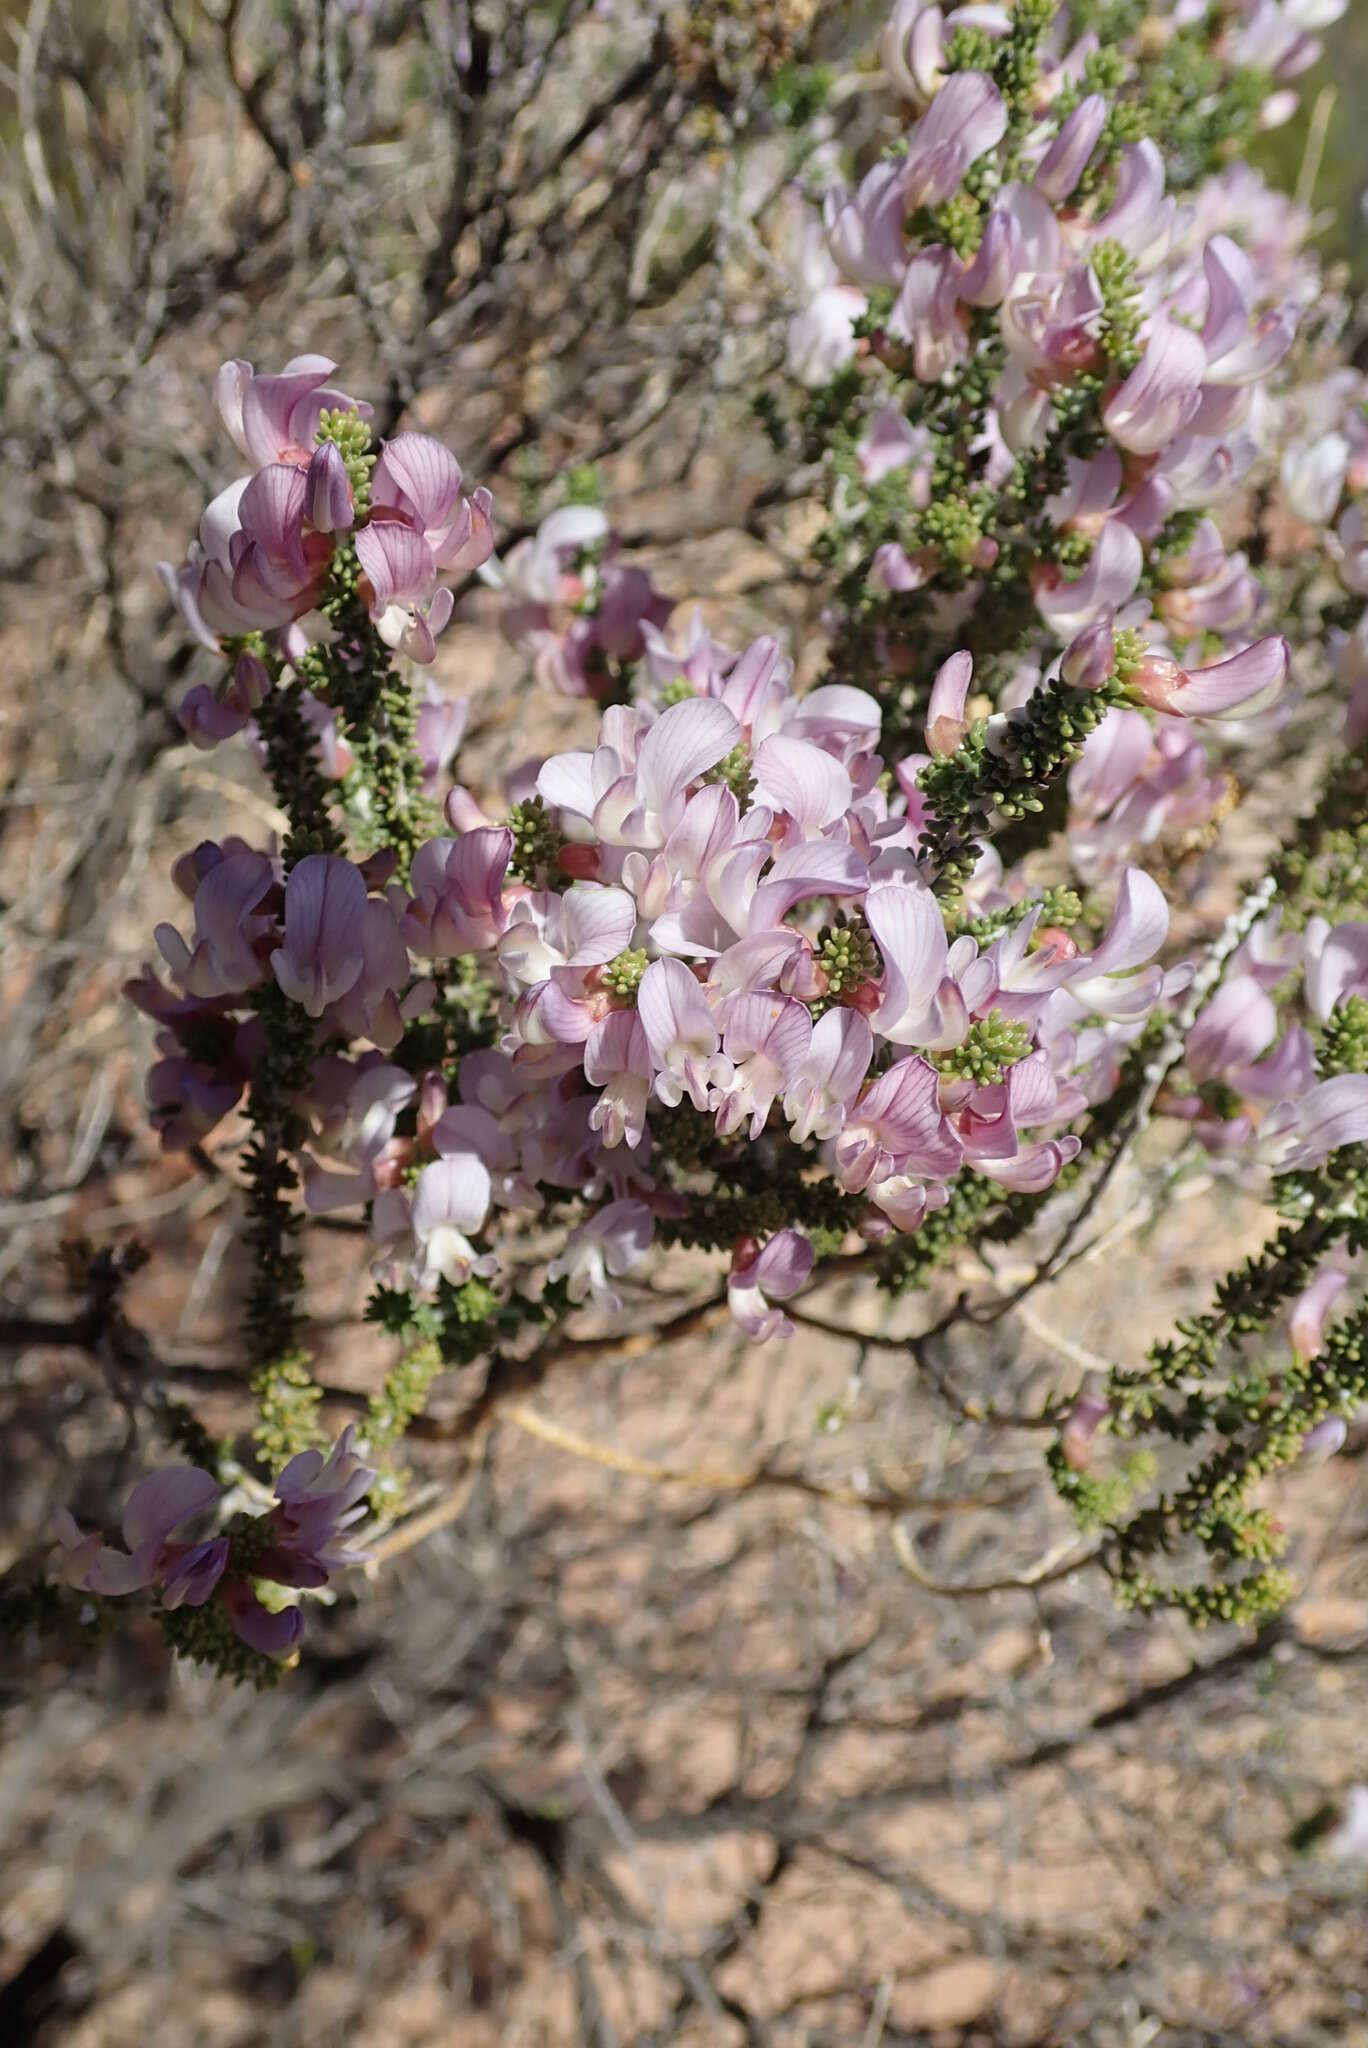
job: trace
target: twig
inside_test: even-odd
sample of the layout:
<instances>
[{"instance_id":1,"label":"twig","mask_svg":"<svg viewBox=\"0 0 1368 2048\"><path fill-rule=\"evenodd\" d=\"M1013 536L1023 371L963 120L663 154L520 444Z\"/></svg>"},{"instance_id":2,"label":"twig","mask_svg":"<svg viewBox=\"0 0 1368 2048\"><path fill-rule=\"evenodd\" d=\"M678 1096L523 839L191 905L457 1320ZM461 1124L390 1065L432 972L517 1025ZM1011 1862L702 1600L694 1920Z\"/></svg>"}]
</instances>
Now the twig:
<instances>
[{"instance_id":1,"label":"twig","mask_svg":"<svg viewBox=\"0 0 1368 2048\"><path fill-rule=\"evenodd\" d=\"M910 1538L902 1524L895 1524L891 1532L892 1545L902 1569L924 1590L941 1597L954 1598L983 1597L1010 1590L1029 1590L1070 1575L1099 1556L1100 1546L1093 1545L1079 1550L1075 1536L1063 1539L1034 1564L1017 1573L979 1581L945 1582L932 1577L917 1561Z\"/></svg>"}]
</instances>

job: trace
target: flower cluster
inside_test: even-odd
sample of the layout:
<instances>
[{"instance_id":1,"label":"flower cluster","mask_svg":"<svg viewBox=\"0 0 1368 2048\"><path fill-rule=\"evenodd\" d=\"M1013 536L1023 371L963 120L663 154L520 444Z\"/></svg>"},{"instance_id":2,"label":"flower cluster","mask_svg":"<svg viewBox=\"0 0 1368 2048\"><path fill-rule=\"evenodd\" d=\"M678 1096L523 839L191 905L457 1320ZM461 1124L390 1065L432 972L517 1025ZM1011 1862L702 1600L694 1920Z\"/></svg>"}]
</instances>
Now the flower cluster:
<instances>
[{"instance_id":1,"label":"flower cluster","mask_svg":"<svg viewBox=\"0 0 1368 2048\"><path fill-rule=\"evenodd\" d=\"M548 514L533 535L517 543L485 573L510 597L501 619L506 637L530 658L537 681L567 696L606 699L624 694L634 665L645 655L649 636L668 622L674 602L657 591L643 568L620 561L621 545L600 506L575 502Z\"/></svg>"},{"instance_id":2,"label":"flower cluster","mask_svg":"<svg viewBox=\"0 0 1368 2048\"><path fill-rule=\"evenodd\" d=\"M287 628L317 607L340 536L351 535L360 574L360 591L375 629L387 646L425 664L434 659L435 638L451 617L453 595L437 581L441 574L459 577L478 569L492 553L491 497L483 489L464 496L460 466L447 449L430 435L404 432L387 443L378 461L369 455L368 408L327 384L336 365L322 356L294 357L278 375L259 375L244 361L225 362L216 381L216 404L224 429L253 468L210 502L187 560L179 569L163 564L162 576L196 638L214 652L228 639ZM219 738L240 727L260 701L261 677L244 680L235 670Z\"/></svg>"},{"instance_id":3,"label":"flower cluster","mask_svg":"<svg viewBox=\"0 0 1368 2048\"><path fill-rule=\"evenodd\" d=\"M364 1441L381 1462L441 1369L496 1357L505 1333L585 1307L614 1316L655 1246L719 1253L734 1323L753 1342L788 1335L792 1301L837 1253L897 1291L919 1285L954 1245L1014 1231L1097 1161L1099 1185L1149 1116L1271 1188L1287 1226L1141 1367L1101 1372L1061 1408L1050 1469L1133 1605L1253 1615L1275 1604L1277 1535L1250 1490L1277 1463L1332 1451L1368 1380L1361 1311L1328 1320L1368 1242L1368 736L1368 384L1336 357L1339 314L1306 247L1309 218L1237 159L1256 126L1281 119L1335 0L1137 9L1124 0L941 7L896 0L879 49L901 134L803 226L788 360L804 395L764 411L774 441L827 478L827 671L805 692L776 640L724 646L697 609L684 621L623 548L581 474L552 513L495 559L492 506L436 438L403 432L380 444L321 356L265 377L234 361L218 377L219 416L254 471L213 501L171 591L224 674L190 689L180 719L202 746L247 732L289 823L281 845L204 842L174 869L190 916L156 930L159 958L128 989L158 1029L148 1097L164 1145L187 1150L241 1112L253 1270L246 1348L264 1455L281 1471L270 1515L196 1543L176 1533L217 1498L204 1474L164 1473L130 1502L124 1554L63 1526L73 1583L94 1594L153 1588L163 1615L212 1610L258 1650L289 1648L298 1619L265 1608L256 1587L322 1583L370 1475L345 1440L324 1464L302 1330L298 1229L309 1214L363 1210L375 1287L369 1315L408 1348L374 1402ZM505 592L504 633L554 692L594 700L595 744L522 766L497 804L458 779L466 708L412 687L472 570ZM1227 929L1209 942L1184 890L1264 753L1308 725L1334 690L1346 698L1349 763ZM1184 1538L1256 1567L1249 1579L1174 1591L1144 1563ZM1212 1444L1154 1503L1130 1510L1156 1468L1148 1451L1105 1473L1109 1437ZM1290 1362L1256 1374L1236 1353L1292 1303Z\"/></svg>"},{"instance_id":4,"label":"flower cluster","mask_svg":"<svg viewBox=\"0 0 1368 2048\"><path fill-rule=\"evenodd\" d=\"M827 550L843 571L833 673L877 682L894 740L918 729L935 676L958 640L975 656L982 713L1043 721L1055 743L993 761L973 779L952 874L962 881L983 845L985 814L1012 782L1041 792L1090 748L1073 786L1082 826L1078 872L1086 882L1169 834L1192 833L1221 812L1233 785L1209 766L1205 744L1165 723L1183 717L1235 719L1240 734L1268 715L1288 674L1282 636L1260 630L1269 606L1245 552L1230 546L1212 513L1232 503L1266 453L1272 385L1318 283L1294 254L1308 224L1242 166L1224 163L1237 135L1288 110L1279 94L1316 51L1296 9L1155 11L1136 34L1132 11L1118 6L941 9L902 0L886 25L879 54L910 124L856 187L826 191L823 246L804 249L810 299L790 330L790 363L807 384L829 386L814 414L834 485ZM1338 450L1302 456L1318 476ZM1144 728L1124 703L1163 715ZM1077 692L1110 694L1081 713Z\"/></svg>"},{"instance_id":5,"label":"flower cluster","mask_svg":"<svg viewBox=\"0 0 1368 2048\"><path fill-rule=\"evenodd\" d=\"M826 1213L869 1238L915 1229L965 1167L1008 1189L1042 1191L1080 1148L1067 1126L1111 1087L1119 1057L1176 979L1153 964L1169 926L1163 894L1138 868L1123 871L1111 925L1094 945L1047 922L1041 904L980 887L979 904L1012 913L991 941L951 933L919 862L918 757L884 776L876 701L845 685L796 696L776 642L681 673L668 706L620 706L604 714L595 751L552 756L536 780L541 859L514 872L516 829L483 820L462 788L447 801L455 834L420 844L406 886L389 879L392 862L307 854L284 875L267 852L203 845L181 871L193 891L193 932L157 931L174 992L149 974L133 991L167 1034L150 1091L167 1143L193 1142L239 1098L261 1033L251 999L269 981L312 1022L313 1061L294 1102L308 1135L300 1153L306 1200L315 1210L368 1201L386 1275L422 1290L496 1272L495 1254L474 1244L496 1209L517 1211L574 1195L598 1210L571 1238L563 1268L608 1298L596 1261L620 1271L645 1250L654 1222L686 1211L685 1181L705 1164L724 1174L738 1142L794 1148L784 1181L827 1180L843 1199ZM440 1071L419 1077L386 1060L459 962L473 960L501 997L496 1040L461 1059L454 1104ZM731 1289L738 1320L755 1337L783 1327L764 1307L763 1277ZM957 659L933 703L931 745L943 745L969 666ZM672 1114L682 1106L712 1121L708 1144L681 1165ZM785 1272L806 1278L811 1246L788 1228ZM738 1232L738 1271L754 1267L760 1247Z\"/></svg>"},{"instance_id":6,"label":"flower cluster","mask_svg":"<svg viewBox=\"0 0 1368 2048\"><path fill-rule=\"evenodd\" d=\"M327 1455L308 1449L291 1460L276 1478L275 1505L262 1515L238 1514L225 1531L196 1539L185 1534L187 1525L205 1523L225 1493L211 1472L192 1465L167 1466L148 1475L132 1490L120 1523L125 1550L106 1544L98 1533L83 1535L69 1511L61 1508L53 1519L64 1582L77 1590L106 1598L151 1590L163 1614L200 1610L200 1627L180 1630L181 1647L222 1650L222 1622L247 1649L269 1660L292 1656L303 1635L301 1607L279 1602L273 1589L321 1589L334 1574L363 1559L352 1547L356 1524L365 1516L364 1498L377 1476L353 1450L353 1429L347 1428ZM271 1592L270 1605L259 1596L264 1589Z\"/></svg>"}]
</instances>

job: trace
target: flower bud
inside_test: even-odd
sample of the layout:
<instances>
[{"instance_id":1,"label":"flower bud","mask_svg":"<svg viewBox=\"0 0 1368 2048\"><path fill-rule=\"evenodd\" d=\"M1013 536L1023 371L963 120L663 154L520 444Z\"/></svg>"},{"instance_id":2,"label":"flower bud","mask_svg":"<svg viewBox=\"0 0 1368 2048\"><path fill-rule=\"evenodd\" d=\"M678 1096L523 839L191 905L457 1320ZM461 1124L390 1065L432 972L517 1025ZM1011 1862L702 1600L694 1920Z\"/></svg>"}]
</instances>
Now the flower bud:
<instances>
[{"instance_id":1,"label":"flower bud","mask_svg":"<svg viewBox=\"0 0 1368 2048\"><path fill-rule=\"evenodd\" d=\"M1087 627L1070 643L1061 661L1060 673L1064 682L1074 689L1097 690L1115 673L1115 647L1111 615L1108 611Z\"/></svg>"},{"instance_id":2,"label":"flower bud","mask_svg":"<svg viewBox=\"0 0 1368 2048\"><path fill-rule=\"evenodd\" d=\"M1073 1471L1083 1471L1091 1461L1093 1440L1109 1412L1109 1403L1099 1394L1085 1391L1075 1402L1061 1430L1060 1445L1065 1461Z\"/></svg>"},{"instance_id":3,"label":"flower bud","mask_svg":"<svg viewBox=\"0 0 1368 2048\"><path fill-rule=\"evenodd\" d=\"M561 871L575 879L593 879L598 873L600 862L599 848L580 842L573 842L562 847L557 857L557 864Z\"/></svg>"},{"instance_id":4,"label":"flower bud","mask_svg":"<svg viewBox=\"0 0 1368 2048\"><path fill-rule=\"evenodd\" d=\"M1326 1462L1337 1454L1344 1444L1347 1436L1347 1424L1344 1418L1336 1416L1326 1418L1314 1426L1303 1439L1302 1454L1308 1461L1316 1463Z\"/></svg>"}]
</instances>

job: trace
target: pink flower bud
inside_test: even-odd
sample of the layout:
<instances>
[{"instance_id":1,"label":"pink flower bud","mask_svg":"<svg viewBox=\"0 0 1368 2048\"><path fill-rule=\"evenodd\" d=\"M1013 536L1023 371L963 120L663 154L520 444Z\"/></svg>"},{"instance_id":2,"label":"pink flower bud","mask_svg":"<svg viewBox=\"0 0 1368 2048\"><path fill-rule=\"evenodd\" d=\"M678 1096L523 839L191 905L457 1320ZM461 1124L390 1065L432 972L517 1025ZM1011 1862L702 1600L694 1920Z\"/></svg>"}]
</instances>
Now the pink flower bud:
<instances>
[{"instance_id":1,"label":"pink flower bud","mask_svg":"<svg viewBox=\"0 0 1368 2048\"><path fill-rule=\"evenodd\" d=\"M1061 678L1073 689L1098 690L1115 673L1115 649L1111 614L1105 613L1078 635L1067 648L1061 662Z\"/></svg>"},{"instance_id":2,"label":"pink flower bud","mask_svg":"<svg viewBox=\"0 0 1368 2048\"><path fill-rule=\"evenodd\" d=\"M962 743L967 729L964 713L966 698L973 671L973 661L970 652L960 650L948 658L938 671L931 694L926 725L927 746L933 755L945 756L955 753Z\"/></svg>"},{"instance_id":3,"label":"pink flower bud","mask_svg":"<svg viewBox=\"0 0 1368 2048\"><path fill-rule=\"evenodd\" d=\"M1091 1461L1093 1440L1109 1412L1109 1403L1098 1393L1084 1392L1075 1402L1061 1430L1060 1443L1064 1459L1073 1471L1083 1471Z\"/></svg>"}]
</instances>

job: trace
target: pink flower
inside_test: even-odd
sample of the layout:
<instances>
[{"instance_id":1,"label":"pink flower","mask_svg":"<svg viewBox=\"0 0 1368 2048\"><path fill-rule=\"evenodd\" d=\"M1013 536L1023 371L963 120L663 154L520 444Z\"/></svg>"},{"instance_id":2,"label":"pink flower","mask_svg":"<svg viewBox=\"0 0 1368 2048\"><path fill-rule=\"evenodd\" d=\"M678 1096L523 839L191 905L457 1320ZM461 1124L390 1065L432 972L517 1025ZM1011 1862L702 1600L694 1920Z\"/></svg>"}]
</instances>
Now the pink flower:
<instances>
[{"instance_id":1,"label":"pink flower","mask_svg":"<svg viewBox=\"0 0 1368 2048\"><path fill-rule=\"evenodd\" d=\"M973 656L964 650L950 656L938 671L935 678L927 711L926 738L928 748L933 756L947 756L957 751L966 734L965 704L973 672Z\"/></svg>"},{"instance_id":2,"label":"pink flower","mask_svg":"<svg viewBox=\"0 0 1368 2048\"><path fill-rule=\"evenodd\" d=\"M1033 180L1034 188L1053 204L1059 204L1073 192L1099 141L1108 116L1107 101L1101 93L1094 93L1085 97L1066 118L1038 165Z\"/></svg>"},{"instance_id":3,"label":"pink flower","mask_svg":"<svg viewBox=\"0 0 1368 2048\"><path fill-rule=\"evenodd\" d=\"M956 7L946 16L933 0L897 0L881 35L879 53L882 66L895 90L920 109L925 108L942 88L946 35L960 27L975 28L994 36L1007 34L1011 18L1005 5L972 4Z\"/></svg>"},{"instance_id":4,"label":"pink flower","mask_svg":"<svg viewBox=\"0 0 1368 2048\"><path fill-rule=\"evenodd\" d=\"M744 992L732 997L727 1007L722 1051L732 1064L731 1078L717 1090L717 1129L723 1136L736 1129L749 1117L752 1142L761 1135L773 1103L797 1077L808 1054L814 1030L808 1008L792 998L766 992Z\"/></svg>"},{"instance_id":5,"label":"pink flower","mask_svg":"<svg viewBox=\"0 0 1368 2048\"><path fill-rule=\"evenodd\" d=\"M793 1333L793 1323L771 1304L769 1298L787 1299L802 1289L810 1275L814 1264L813 1247L807 1238L794 1229L782 1229L773 1235L763 1249L755 1250L751 1239L738 1246L727 1285L729 1309L738 1324L752 1342L764 1342L775 1336L786 1338Z\"/></svg>"},{"instance_id":6,"label":"pink flower","mask_svg":"<svg viewBox=\"0 0 1368 2048\"><path fill-rule=\"evenodd\" d=\"M215 401L224 426L236 446L259 469L275 463L305 468L312 458L320 417L324 411L352 411L364 418L371 417L371 408L326 384L337 364L322 356L306 354L291 359L278 375L258 375L246 360L224 362L215 381Z\"/></svg>"},{"instance_id":7,"label":"pink flower","mask_svg":"<svg viewBox=\"0 0 1368 2048\"><path fill-rule=\"evenodd\" d=\"M411 894L402 915L399 931L413 951L438 960L491 950L504 927L503 886L513 848L513 834L505 827L483 827L455 839L438 838L425 842L414 855L410 876Z\"/></svg>"},{"instance_id":8,"label":"pink flower","mask_svg":"<svg viewBox=\"0 0 1368 2048\"><path fill-rule=\"evenodd\" d=\"M1067 1464L1075 1471L1085 1470L1091 1461L1093 1440L1110 1413L1109 1403L1099 1392L1084 1392L1078 1397L1065 1420L1060 1433L1060 1447Z\"/></svg>"},{"instance_id":9,"label":"pink flower","mask_svg":"<svg viewBox=\"0 0 1368 2048\"><path fill-rule=\"evenodd\" d=\"M385 644L423 665L435 659L435 639L449 621L455 603L450 590L436 586L437 563L422 533L396 520L374 520L359 531L355 542L370 617Z\"/></svg>"},{"instance_id":10,"label":"pink flower","mask_svg":"<svg viewBox=\"0 0 1368 2048\"><path fill-rule=\"evenodd\" d=\"M547 761L538 774L537 789L548 804L590 824L599 840L616 847L661 848L682 817L690 787L728 754L741 739L741 726L722 702L697 697L668 707L640 736L640 713L606 714L597 751L559 754ZM628 744L635 746L635 759L628 754Z\"/></svg>"},{"instance_id":11,"label":"pink flower","mask_svg":"<svg viewBox=\"0 0 1368 2048\"><path fill-rule=\"evenodd\" d=\"M1107 519L1082 574L1067 582L1056 565L1047 565L1032 574L1032 587L1038 609L1059 640L1070 641L1104 616L1115 613L1133 596L1144 569L1144 548L1135 534L1118 519Z\"/></svg>"},{"instance_id":12,"label":"pink flower","mask_svg":"<svg viewBox=\"0 0 1368 2048\"><path fill-rule=\"evenodd\" d=\"M1349 1276L1341 1269L1331 1266L1321 1270L1293 1303L1289 1321L1289 1333L1295 1354L1304 1364L1313 1361L1323 1350L1325 1323L1330 1307L1349 1284Z\"/></svg>"},{"instance_id":13,"label":"pink flower","mask_svg":"<svg viewBox=\"0 0 1368 2048\"><path fill-rule=\"evenodd\" d=\"M1011 289L1024 263L1024 233L1017 215L1005 205L997 205L988 213L977 252L959 278L957 292L962 302L979 307L1000 306Z\"/></svg>"},{"instance_id":14,"label":"pink flower","mask_svg":"<svg viewBox=\"0 0 1368 2048\"><path fill-rule=\"evenodd\" d=\"M1176 438L1197 411L1207 367L1206 351L1200 338L1178 322L1163 318L1156 321L1139 363L1105 403L1102 416L1108 432L1121 446L1137 454L1157 454Z\"/></svg>"},{"instance_id":15,"label":"pink flower","mask_svg":"<svg viewBox=\"0 0 1368 2048\"><path fill-rule=\"evenodd\" d=\"M899 292L887 320L887 332L895 340L911 346L914 376L921 382L935 383L968 357L970 349L967 321L958 308L961 269L950 249L934 245L917 252L907 266Z\"/></svg>"},{"instance_id":16,"label":"pink flower","mask_svg":"<svg viewBox=\"0 0 1368 2048\"><path fill-rule=\"evenodd\" d=\"M1313 1170L1325 1164L1331 1153L1348 1145L1368 1143L1368 1074L1345 1074L1315 1084L1299 1101L1282 1103L1270 1113L1260 1131L1259 1151L1280 1172Z\"/></svg>"},{"instance_id":17,"label":"pink flower","mask_svg":"<svg viewBox=\"0 0 1368 2048\"><path fill-rule=\"evenodd\" d=\"M194 745L207 750L242 731L271 689L271 677L264 664L255 656L244 652L238 659L231 679L221 698L206 684L193 685L177 707L177 720Z\"/></svg>"},{"instance_id":18,"label":"pink flower","mask_svg":"<svg viewBox=\"0 0 1368 2048\"><path fill-rule=\"evenodd\" d=\"M858 1193L875 1180L883 1180L896 1173L909 1173L939 1180L955 1172L961 1162L961 1144L939 1105L939 1076L926 1060L914 1056L900 1060L865 1088L833 1143L836 1175L847 1192Z\"/></svg>"},{"instance_id":19,"label":"pink flower","mask_svg":"<svg viewBox=\"0 0 1368 2048\"><path fill-rule=\"evenodd\" d=\"M163 923L155 927L154 938L175 979L189 995L207 998L243 994L265 979L264 941L276 931L274 909L266 903L275 888L275 865L266 855L244 850L222 857L209 868L195 890L195 930L193 947L187 947L173 925Z\"/></svg>"},{"instance_id":20,"label":"pink flower","mask_svg":"<svg viewBox=\"0 0 1368 2048\"><path fill-rule=\"evenodd\" d=\"M909 209L905 191L905 160L878 162L865 176L853 198L837 188L828 193L825 208L828 245L832 258L845 280L866 289L899 285L907 263L902 224Z\"/></svg>"},{"instance_id":21,"label":"pink flower","mask_svg":"<svg viewBox=\"0 0 1368 2048\"><path fill-rule=\"evenodd\" d=\"M1328 1022L1336 1006L1354 996L1368 996L1368 922L1350 921L1333 927L1319 915L1308 920L1303 937L1305 965L1305 992L1308 1005L1320 1023Z\"/></svg>"},{"instance_id":22,"label":"pink flower","mask_svg":"<svg viewBox=\"0 0 1368 2048\"><path fill-rule=\"evenodd\" d=\"M468 1239L484 1226L489 1212L492 1190L490 1173L482 1159L470 1152L437 1159L422 1170L415 1185L410 1214L416 1253L411 1271L415 1286L430 1291L442 1278L455 1287L464 1283L472 1273L487 1274L498 1269L494 1255L479 1255Z\"/></svg>"},{"instance_id":23,"label":"pink flower","mask_svg":"<svg viewBox=\"0 0 1368 2048\"><path fill-rule=\"evenodd\" d=\"M1333 1416L1325 1418L1310 1429L1302 1441L1302 1457L1313 1463L1326 1462L1341 1450L1347 1438L1348 1428L1347 1422L1344 1417Z\"/></svg>"},{"instance_id":24,"label":"pink flower","mask_svg":"<svg viewBox=\"0 0 1368 2048\"><path fill-rule=\"evenodd\" d=\"M633 1149L642 1143L653 1071L649 1042L638 1014L632 1010L613 1011L594 1025L585 1044L583 1067L587 1083L602 1091L590 1115L590 1128L600 1133L605 1148L612 1149L624 1142Z\"/></svg>"},{"instance_id":25,"label":"pink flower","mask_svg":"<svg viewBox=\"0 0 1368 2048\"><path fill-rule=\"evenodd\" d=\"M906 156L896 165L907 211L940 205L953 196L968 168L1003 138L1007 124L1007 108L996 86L985 74L965 70L949 77L912 131Z\"/></svg>"},{"instance_id":26,"label":"pink flower","mask_svg":"<svg viewBox=\"0 0 1368 2048\"><path fill-rule=\"evenodd\" d=\"M828 1009L813 1028L808 1049L784 1093L783 1110L792 1127L794 1142L802 1143L811 1136L823 1141L837 1136L867 1074L874 1047L873 1033L864 1015L847 1008Z\"/></svg>"},{"instance_id":27,"label":"pink flower","mask_svg":"<svg viewBox=\"0 0 1368 2048\"><path fill-rule=\"evenodd\" d=\"M1183 717L1249 716L1272 700L1286 680L1291 657L1287 641L1275 636L1261 640L1215 664L1188 673L1169 657L1151 652L1128 680L1132 694L1153 708Z\"/></svg>"},{"instance_id":28,"label":"pink flower","mask_svg":"<svg viewBox=\"0 0 1368 2048\"><path fill-rule=\"evenodd\" d=\"M929 466L931 455L931 438L926 428L914 429L897 407L885 406L872 417L856 449L861 475L866 483L873 485L898 468L916 464L918 468L909 496L913 505L924 506L929 500Z\"/></svg>"},{"instance_id":29,"label":"pink flower","mask_svg":"<svg viewBox=\"0 0 1368 2048\"><path fill-rule=\"evenodd\" d=\"M706 1111L714 1107L715 1091L728 1087L732 1077L731 1062L719 1051L720 1036L701 986L682 961L665 957L649 964L638 987L638 1012L656 1071L653 1093L664 1105L675 1106L686 1092L697 1110Z\"/></svg>"},{"instance_id":30,"label":"pink flower","mask_svg":"<svg viewBox=\"0 0 1368 2048\"><path fill-rule=\"evenodd\" d=\"M414 530L428 547L435 569L457 575L471 574L488 560L493 551L492 496L483 488L468 498L462 495L462 474L459 464L442 442L426 434L406 432L385 443L373 474L370 498L372 523L381 525L397 520Z\"/></svg>"},{"instance_id":31,"label":"pink flower","mask_svg":"<svg viewBox=\"0 0 1368 2048\"><path fill-rule=\"evenodd\" d=\"M1199 1014L1188 1034L1184 1060L1194 1081L1200 1083L1225 1073L1229 1068L1257 1059L1277 1036L1277 1011L1270 998L1251 978L1236 975L1225 982Z\"/></svg>"},{"instance_id":32,"label":"pink flower","mask_svg":"<svg viewBox=\"0 0 1368 2048\"><path fill-rule=\"evenodd\" d=\"M649 1248L654 1229L654 1218L644 1201L623 1198L607 1204L569 1234L563 1251L547 1265L548 1280L566 1280L568 1299L578 1306L588 1297L594 1307L607 1314L616 1314L621 1308L621 1299L609 1283L609 1277L621 1277L639 1263Z\"/></svg>"},{"instance_id":33,"label":"pink flower","mask_svg":"<svg viewBox=\"0 0 1368 2048\"><path fill-rule=\"evenodd\" d=\"M865 918L876 941L884 967L879 1000L869 1014L872 1025L881 1037L896 1045L948 1046L961 1042L969 1019L948 969L948 947L940 904L922 883L901 882L871 889L864 903Z\"/></svg>"},{"instance_id":34,"label":"pink flower","mask_svg":"<svg viewBox=\"0 0 1368 2048\"><path fill-rule=\"evenodd\" d=\"M469 709L466 699L445 699L427 677L423 701L418 713L415 735L415 743L423 763L423 784L426 794L435 795L445 777L450 774L466 728Z\"/></svg>"},{"instance_id":35,"label":"pink flower","mask_svg":"<svg viewBox=\"0 0 1368 2048\"><path fill-rule=\"evenodd\" d=\"M198 534L181 569L159 564L163 582L200 643L217 651L220 635L283 627L312 608L317 599L332 550L331 536L306 529L307 485L303 472L289 466L275 465L230 486L213 500L202 515Z\"/></svg>"},{"instance_id":36,"label":"pink flower","mask_svg":"<svg viewBox=\"0 0 1368 2048\"><path fill-rule=\"evenodd\" d=\"M1251 312L1256 290L1253 268L1246 253L1227 236L1217 235L1205 246L1203 261L1208 290L1208 311L1201 338L1207 361L1205 383L1218 386L1239 386L1253 383L1266 375L1286 355L1296 332L1296 312L1292 307L1266 314L1251 326Z\"/></svg>"}]
</instances>

